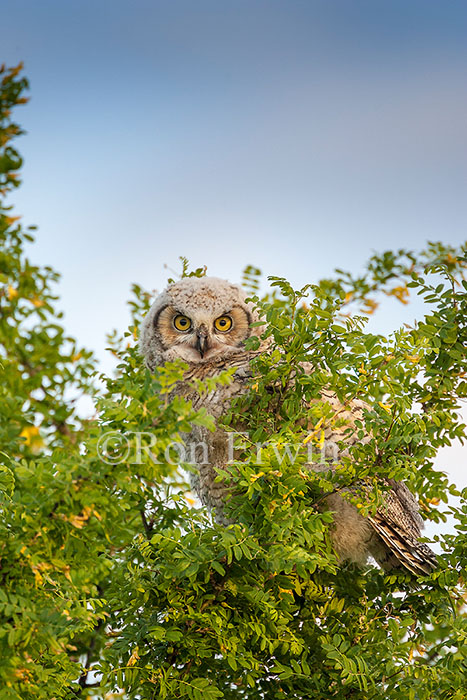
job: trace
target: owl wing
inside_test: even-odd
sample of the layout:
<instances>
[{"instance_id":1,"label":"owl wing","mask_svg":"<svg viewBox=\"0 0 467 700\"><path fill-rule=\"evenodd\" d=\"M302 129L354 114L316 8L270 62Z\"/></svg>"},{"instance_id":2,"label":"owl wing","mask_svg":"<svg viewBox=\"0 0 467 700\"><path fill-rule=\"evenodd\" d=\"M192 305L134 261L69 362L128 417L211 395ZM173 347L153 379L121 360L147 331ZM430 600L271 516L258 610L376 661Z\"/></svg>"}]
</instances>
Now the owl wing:
<instances>
[{"instance_id":1,"label":"owl wing","mask_svg":"<svg viewBox=\"0 0 467 700\"><path fill-rule=\"evenodd\" d=\"M378 477L385 489L382 502L375 513L367 518L376 535L368 544L368 549L383 569L398 569L403 568L417 575L427 574L438 564L434 553L426 544L419 542L423 525L416 499L404 483ZM348 454L348 448L357 443L365 443L372 438L368 433L361 435L364 424L364 412L371 407L361 399L354 399L345 405L339 400L334 392L324 389L318 402L325 402L331 406L333 414L321 425L325 461L333 461ZM235 376L238 381L245 382L252 376L248 366L239 363ZM360 481L356 489L360 494L366 489ZM304 367L307 372L313 369L305 362ZM321 469L324 465L313 465L313 469ZM314 426L310 424L308 428L313 430ZM367 490L370 498L370 486Z\"/></svg>"},{"instance_id":2,"label":"owl wing","mask_svg":"<svg viewBox=\"0 0 467 700\"><path fill-rule=\"evenodd\" d=\"M375 539L374 545L369 547L371 553L383 568L389 569L402 567L417 575L429 573L437 564L436 554L424 543L419 542L423 525L416 499L404 483L379 477L381 483L386 487L381 504L375 514L366 517L379 537ZM333 409L333 414L327 425L323 426L326 447L325 451L326 459L348 455L348 448L358 442L367 442L370 438L369 434L359 437L358 433L364 418L364 410L370 407L364 402L356 398L347 405L343 405L332 391L323 390L321 400L330 404ZM349 446L336 451L337 442ZM349 427L354 427L355 431L348 431Z\"/></svg>"},{"instance_id":3,"label":"owl wing","mask_svg":"<svg viewBox=\"0 0 467 700\"><path fill-rule=\"evenodd\" d=\"M436 556L429 546L419 541L422 526L417 504L413 495L404 483L388 479L387 484L390 488L385 492L383 503L374 515L367 517L376 532L387 547L386 551L377 549L373 554L383 568L392 568L401 566L417 575L429 574L437 564Z\"/></svg>"}]
</instances>

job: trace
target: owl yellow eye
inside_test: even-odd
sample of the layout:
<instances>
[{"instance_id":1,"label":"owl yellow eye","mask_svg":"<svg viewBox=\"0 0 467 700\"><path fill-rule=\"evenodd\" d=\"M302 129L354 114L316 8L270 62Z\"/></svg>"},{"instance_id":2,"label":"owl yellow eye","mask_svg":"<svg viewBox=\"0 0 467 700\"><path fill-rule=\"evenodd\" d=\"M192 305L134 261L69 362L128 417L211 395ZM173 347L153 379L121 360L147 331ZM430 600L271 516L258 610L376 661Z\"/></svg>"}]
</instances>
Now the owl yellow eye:
<instances>
[{"instance_id":1,"label":"owl yellow eye","mask_svg":"<svg viewBox=\"0 0 467 700\"><path fill-rule=\"evenodd\" d=\"M217 331L225 332L230 330L232 326L232 320L230 316L225 315L218 318L214 321L214 326Z\"/></svg>"},{"instance_id":2,"label":"owl yellow eye","mask_svg":"<svg viewBox=\"0 0 467 700\"><path fill-rule=\"evenodd\" d=\"M174 317L173 323L175 328L179 331L188 331L191 327L192 324L190 319L186 316L180 314Z\"/></svg>"}]
</instances>

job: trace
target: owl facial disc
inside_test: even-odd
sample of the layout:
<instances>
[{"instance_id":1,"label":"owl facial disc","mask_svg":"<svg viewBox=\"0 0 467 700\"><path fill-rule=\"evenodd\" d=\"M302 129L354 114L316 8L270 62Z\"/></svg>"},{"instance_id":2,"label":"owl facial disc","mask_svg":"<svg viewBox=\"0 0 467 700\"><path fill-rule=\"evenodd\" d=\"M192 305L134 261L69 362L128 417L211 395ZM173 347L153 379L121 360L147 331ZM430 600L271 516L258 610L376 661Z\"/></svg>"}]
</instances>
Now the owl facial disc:
<instances>
[{"instance_id":1,"label":"owl facial disc","mask_svg":"<svg viewBox=\"0 0 467 700\"><path fill-rule=\"evenodd\" d=\"M243 344L250 335L260 335L263 329L259 327L251 328L251 323L259 320L258 316L252 304L245 301L245 295L241 288L222 279L207 277L198 278L192 277L183 279L171 285L157 298L143 322L140 347L149 369L168 361L172 361L179 358L191 364L206 363L246 351Z\"/></svg>"}]
</instances>

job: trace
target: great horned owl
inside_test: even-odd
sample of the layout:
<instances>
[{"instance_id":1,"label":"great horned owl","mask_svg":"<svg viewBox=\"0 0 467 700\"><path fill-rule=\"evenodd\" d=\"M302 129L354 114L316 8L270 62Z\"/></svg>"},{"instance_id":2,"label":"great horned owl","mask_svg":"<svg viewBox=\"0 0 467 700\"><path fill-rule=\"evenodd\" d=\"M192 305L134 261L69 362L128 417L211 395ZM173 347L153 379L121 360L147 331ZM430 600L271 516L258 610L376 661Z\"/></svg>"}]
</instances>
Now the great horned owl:
<instances>
[{"instance_id":1,"label":"great horned owl","mask_svg":"<svg viewBox=\"0 0 467 700\"><path fill-rule=\"evenodd\" d=\"M264 352L268 341L261 340L262 326L250 325L260 320L252 303L247 303L241 288L224 280L210 277L189 277L172 284L157 297L143 323L140 344L140 349L149 370L179 357L190 366L175 392L192 400L195 409L204 406L217 420L228 409L232 398L247 391L252 354ZM363 517L353 505L335 492L323 499L325 509L333 512L332 540L335 550L341 560L363 564L371 554L385 570L403 568L415 574L428 573L436 564L436 557L428 546L418 541L423 523L414 497L404 483L386 479L387 490L384 495L384 503L373 516ZM226 432L219 427L213 432L199 426L193 426L192 432L186 437L187 444L195 447L192 451L197 467L191 483L203 503L213 509L218 522L227 522L223 510L223 504L229 489L225 483L216 481L217 468L226 468L230 448ZM347 426L363 415L364 403L356 399L348 406L343 406L332 392L324 390L320 399L330 402ZM234 368L233 382L228 386L224 385L201 397L190 380L213 376L228 368ZM324 435L329 446L343 441L349 446L357 441L356 432L343 438L342 432L330 426ZM255 353L245 351L244 341L255 334L261 342ZM196 447L207 444L207 455ZM315 465L310 464L310 469L323 468Z\"/></svg>"}]
</instances>

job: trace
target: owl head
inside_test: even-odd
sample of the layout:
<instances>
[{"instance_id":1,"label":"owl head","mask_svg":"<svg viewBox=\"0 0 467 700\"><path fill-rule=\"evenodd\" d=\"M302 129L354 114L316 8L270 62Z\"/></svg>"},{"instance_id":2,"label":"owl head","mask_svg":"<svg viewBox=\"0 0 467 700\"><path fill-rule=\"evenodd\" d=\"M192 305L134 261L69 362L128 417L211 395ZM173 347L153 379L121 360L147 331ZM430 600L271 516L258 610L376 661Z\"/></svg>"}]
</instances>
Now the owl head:
<instances>
[{"instance_id":1,"label":"owl head","mask_svg":"<svg viewBox=\"0 0 467 700\"><path fill-rule=\"evenodd\" d=\"M140 349L145 358L146 365L151 370L167 361L181 359L189 364L210 363L245 351L243 342L252 335L258 335L264 330L260 327L251 327L251 323L258 321L258 316L252 304L245 301L245 295L240 287L218 278L210 277L188 277L168 286L155 300L142 325Z\"/></svg>"}]
</instances>

